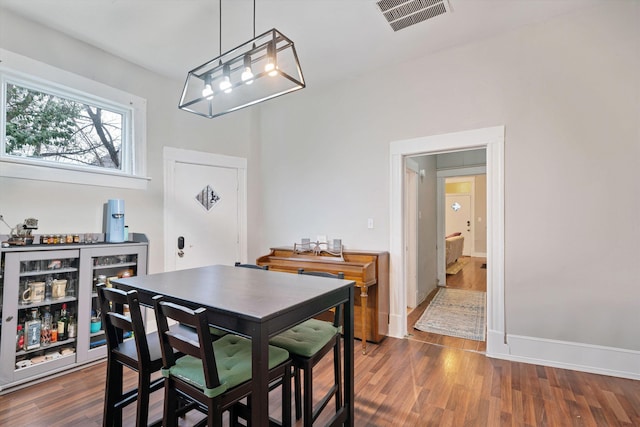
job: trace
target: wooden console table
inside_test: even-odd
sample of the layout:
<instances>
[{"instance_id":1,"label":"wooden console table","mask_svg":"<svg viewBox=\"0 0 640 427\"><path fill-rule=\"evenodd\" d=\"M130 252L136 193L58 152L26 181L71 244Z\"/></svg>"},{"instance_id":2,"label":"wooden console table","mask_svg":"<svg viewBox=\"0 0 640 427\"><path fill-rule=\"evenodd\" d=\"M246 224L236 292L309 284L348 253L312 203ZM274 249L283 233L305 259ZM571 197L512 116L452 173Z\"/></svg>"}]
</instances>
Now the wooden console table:
<instances>
[{"instance_id":1,"label":"wooden console table","mask_svg":"<svg viewBox=\"0 0 640 427\"><path fill-rule=\"evenodd\" d=\"M349 250L342 251L343 259L332 256L326 256L314 254L302 254L295 252L292 247L277 247L271 248L269 254L259 257L256 262L259 265L269 265L269 270L297 273L300 268L311 271L320 271L334 273L343 272L346 279L355 281L355 285L361 292L356 291L354 319L355 317L355 337L362 340L362 352L366 354L366 341L379 342L388 334L389 314L389 252Z\"/></svg>"}]
</instances>

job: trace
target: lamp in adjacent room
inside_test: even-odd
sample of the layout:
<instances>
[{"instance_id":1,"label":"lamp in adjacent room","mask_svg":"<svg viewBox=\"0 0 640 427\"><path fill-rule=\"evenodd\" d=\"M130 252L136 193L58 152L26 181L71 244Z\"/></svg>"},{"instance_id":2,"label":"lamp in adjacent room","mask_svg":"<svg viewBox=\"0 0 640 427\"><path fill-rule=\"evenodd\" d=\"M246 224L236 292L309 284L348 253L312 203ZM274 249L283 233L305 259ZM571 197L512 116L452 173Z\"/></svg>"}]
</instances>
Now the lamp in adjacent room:
<instances>
[{"instance_id":1,"label":"lamp in adjacent room","mask_svg":"<svg viewBox=\"0 0 640 427\"><path fill-rule=\"evenodd\" d=\"M255 0L253 4L253 32L254 38L231 50L221 54L222 18L220 1L220 51L219 56L189 71L184 85L179 104L180 109L209 118L213 118L304 88L305 83L293 41L274 28L255 37Z\"/></svg>"}]
</instances>

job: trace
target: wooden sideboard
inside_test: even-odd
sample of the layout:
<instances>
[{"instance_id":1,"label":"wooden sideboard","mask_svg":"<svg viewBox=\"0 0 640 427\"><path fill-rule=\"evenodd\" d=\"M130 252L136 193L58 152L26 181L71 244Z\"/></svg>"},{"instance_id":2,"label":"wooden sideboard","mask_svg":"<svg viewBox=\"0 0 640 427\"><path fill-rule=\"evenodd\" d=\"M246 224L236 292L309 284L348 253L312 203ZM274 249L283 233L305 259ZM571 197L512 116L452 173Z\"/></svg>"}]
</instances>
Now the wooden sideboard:
<instances>
[{"instance_id":1,"label":"wooden sideboard","mask_svg":"<svg viewBox=\"0 0 640 427\"><path fill-rule=\"evenodd\" d=\"M362 352L366 353L366 341L379 342L388 334L389 314L389 252L350 250L344 250L341 258L333 256L320 254L298 253L291 247L277 247L271 249L269 254L259 257L256 262L259 265L268 265L270 270L297 273L300 268L311 271L318 271L334 273L343 272L346 279L354 280L359 291L356 290L354 321L355 337L362 340Z\"/></svg>"}]
</instances>

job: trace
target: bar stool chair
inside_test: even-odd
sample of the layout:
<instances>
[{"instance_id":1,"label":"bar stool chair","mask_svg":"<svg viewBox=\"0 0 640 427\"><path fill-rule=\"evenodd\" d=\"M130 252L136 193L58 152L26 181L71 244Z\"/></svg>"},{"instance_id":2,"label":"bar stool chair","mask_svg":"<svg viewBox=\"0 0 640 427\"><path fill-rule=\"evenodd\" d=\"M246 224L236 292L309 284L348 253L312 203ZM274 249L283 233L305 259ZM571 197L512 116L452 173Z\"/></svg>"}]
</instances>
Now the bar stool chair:
<instances>
[{"instance_id":1,"label":"bar stool chair","mask_svg":"<svg viewBox=\"0 0 640 427\"><path fill-rule=\"evenodd\" d=\"M146 427L148 422L149 398L151 393L164 387L162 377L152 381L150 375L161 370L162 364L162 356L157 333L146 334L144 328L137 291L126 292L101 284L97 286L98 300L101 311L101 316L107 344L107 372L103 421L103 427L122 426L122 408L137 401L136 418L136 427ZM123 392L123 366L138 372L138 387ZM130 317L125 316L117 311L117 307L125 304L129 307ZM175 329L184 329L184 333L194 335L188 328L175 324ZM124 340L124 333L133 333L133 338ZM160 419L151 425L160 425Z\"/></svg>"},{"instance_id":2,"label":"bar stool chair","mask_svg":"<svg viewBox=\"0 0 640 427\"><path fill-rule=\"evenodd\" d=\"M185 394L198 403L197 409L207 414L207 426L222 426L223 411L229 411L232 425L237 424L237 417L242 407L239 402L247 396L250 405L252 382L252 345L249 339L230 334L213 341L209 332L206 310L202 308L194 310L163 300L162 295L153 298L163 359L162 373L165 383L165 391L163 425L167 427L177 426L176 407L176 399L178 393ZM282 380L282 426L291 426L291 362L287 351L278 347L269 346L269 382ZM197 333L197 340L169 330L167 319L195 326ZM174 350L184 353L184 357L175 359Z\"/></svg>"},{"instance_id":3,"label":"bar stool chair","mask_svg":"<svg viewBox=\"0 0 640 427\"><path fill-rule=\"evenodd\" d=\"M335 396L336 412L342 407L341 356L341 329L342 305L335 307L332 322L325 321L312 318L276 336L270 340L270 344L286 349L291 356L294 368L296 420L301 419L301 402L304 410L303 423L304 427L310 427L331 399ZM313 403L313 367L333 349L334 369L334 384L314 408ZM344 273L333 274L325 272L305 271L299 268L298 273L317 276L344 279ZM304 387L304 400L302 402L300 373L301 369L303 373Z\"/></svg>"}]
</instances>

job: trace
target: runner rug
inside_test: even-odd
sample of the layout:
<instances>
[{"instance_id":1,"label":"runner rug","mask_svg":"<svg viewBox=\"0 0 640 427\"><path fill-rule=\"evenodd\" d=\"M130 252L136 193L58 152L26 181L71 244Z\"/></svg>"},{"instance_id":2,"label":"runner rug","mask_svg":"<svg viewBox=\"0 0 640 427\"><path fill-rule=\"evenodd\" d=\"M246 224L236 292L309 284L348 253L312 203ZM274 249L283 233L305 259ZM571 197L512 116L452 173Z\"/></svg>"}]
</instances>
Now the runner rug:
<instances>
[{"instance_id":1,"label":"runner rug","mask_svg":"<svg viewBox=\"0 0 640 427\"><path fill-rule=\"evenodd\" d=\"M486 311L486 292L441 288L428 306L413 328L426 332L480 341L485 341Z\"/></svg>"}]
</instances>

